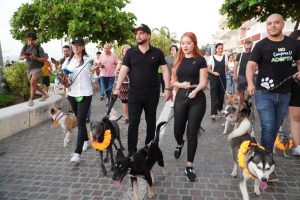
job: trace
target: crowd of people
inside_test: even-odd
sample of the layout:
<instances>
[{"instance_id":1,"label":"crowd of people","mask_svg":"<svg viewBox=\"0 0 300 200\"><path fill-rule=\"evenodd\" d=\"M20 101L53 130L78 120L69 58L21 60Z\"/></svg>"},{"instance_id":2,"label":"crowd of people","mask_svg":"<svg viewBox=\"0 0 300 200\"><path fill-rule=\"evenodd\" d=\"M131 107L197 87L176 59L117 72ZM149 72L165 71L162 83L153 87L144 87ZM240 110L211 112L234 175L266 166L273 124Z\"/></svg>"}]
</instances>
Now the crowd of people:
<instances>
[{"instance_id":1,"label":"crowd of people","mask_svg":"<svg viewBox=\"0 0 300 200\"><path fill-rule=\"evenodd\" d=\"M300 87L298 81L300 77L300 31L293 32L290 37L283 35L284 20L280 14L271 14L266 21L267 37L256 43L252 51L253 41L245 41L243 52L226 55L224 51L224 44L219 43L215 45L215 53L211 57L207 51L203 57L198 45L196 35L191 32L185 32L181 37L179 47L175 44L169 47L170 55L165 57L163 51L150 44L151 30L147 25L142 24L135 28L135 38L137 45L133 47L126 45L121 46L121 55L119 59L111 50L111 45L107 43L103 46L104 53L98 52L96 58L92 64L85 50L85 43L83 37L76 37L72 39L71 46L64 46L64 57L59 63L60 67L69 71L68 76L71 82L66 91L71 107L77 118L78 128L78 135L76 148L70 162L79 163L81 153L88 148L88 137L86 125L86 121L90 114L93 91L92 83L95 77L98 83L100 101L106 99L110 102L112 94L118 95L122 102L124 123L128 125L127 144L129 158L137 151L138 130L143 110L147 126L145 142L146 146L154 137L156 125L156 112L162 88L165 101L173 101L174 111L174 137L177 144L174 151L174 156L176 160L181 156L184 143L184 136L186 132L187 144L187 159L185 171L188 180L192 182L196 180L196 174L193 168L194 157L197 149L198 137L198 132L206 110L206 97L204 91L209 82L211 101L211 119L216 120L222 110L226 93L236 92L240 98L240 107L243 108L244 96L245 92L253 96L261 125L261 144L272 153L276 135L289 109L291 131L295 147L293 151L293 155L300 155ZM33 106L33 97L37 89L43 94L42 102L50 96L37 84L42 72L43 83L49 86L49 72L50 68L47 63L48 58L41 46L36 43L36 35L31 33L27 35L28 45L24 46L21 52L20 59L26 59L28 70L28 78L31 88L31 93L28 105ZM96 69L94 73L90 73L92 69Z\"/></svg>"}]
</instances>

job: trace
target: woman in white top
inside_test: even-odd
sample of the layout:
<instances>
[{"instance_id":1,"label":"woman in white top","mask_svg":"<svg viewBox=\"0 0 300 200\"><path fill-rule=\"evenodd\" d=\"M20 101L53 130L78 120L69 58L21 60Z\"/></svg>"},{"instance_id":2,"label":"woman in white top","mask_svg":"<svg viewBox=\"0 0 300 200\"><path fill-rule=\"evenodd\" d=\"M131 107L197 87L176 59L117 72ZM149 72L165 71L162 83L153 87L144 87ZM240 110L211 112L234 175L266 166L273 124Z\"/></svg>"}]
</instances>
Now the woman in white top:
<instances>
[{"instance_id":1,"label":"woman in white top","mask_svg":"<svg viewBox=\"0 0 300 200\"><path fill-rule=\"evenodd\" d=\"M77 118L78 132L77 143L75 151L70 161L74 163L80 163L80 156L83 150L86 151L88 146L88 136L86 124L86 119L89 108L91 104L93 91L92 90L92 75L90 72L90 68L92 65L88 56L85 50L84 41L82 37L76 37L72 39L72 52L70 57L66 59L65 63L63 65L63 69L69 73L69 77L71 84L68 88L67 95L72 108Z\"/></svg>"},{"instance_id":2,"label":"woman in white top","mask_svg":"<svg viewBox=\"0 0 300 200\"><path fill-rule=\"evenodd\" d=\"M226 92L233 92L233 78L234 62L234 58L232 54L230 55L229 55L228 59L228 63L226 71Z\"/></svg>"},{"instance_id":3,"label":"woman in white top","mask_svg":"<svg viewBox=\"0 0 300 200\"><path fill-rule=\"evenodd\" d=\"M216 53L216 54L210 57L208 64L208 71L210 75L210 82L211 104L211 119L215 120L216 119L216 115L222 110L223 106L224 98L226 87L226 76L225 71L226 67L228 64L228 60L227 56L223 55L223 44L219 43L215 45Z\"/></svg>"}]
</instances>

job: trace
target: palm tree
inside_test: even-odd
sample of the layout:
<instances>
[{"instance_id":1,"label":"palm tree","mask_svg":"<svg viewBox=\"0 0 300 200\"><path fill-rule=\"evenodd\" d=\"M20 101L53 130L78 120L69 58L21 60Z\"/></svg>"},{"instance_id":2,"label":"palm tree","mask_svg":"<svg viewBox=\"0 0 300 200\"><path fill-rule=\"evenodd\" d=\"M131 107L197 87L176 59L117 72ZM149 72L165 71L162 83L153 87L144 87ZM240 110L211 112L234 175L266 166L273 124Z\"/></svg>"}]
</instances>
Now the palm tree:
<instances>
[{"instance_id":1,"label":"palm tree","mask_svg":"<svg viewBox=\"0 0 300 200\"><path fill-rule=\"evenodd\" d=\"M168 27L164 26L163 26L159 29L160 28L155 28L151 31L155 33L156 32L162 35L167 39L171 41L171 43L178 43L179 41L177 39L176 33L173 32L171 33Z\"/></svg>"}]
</instances>

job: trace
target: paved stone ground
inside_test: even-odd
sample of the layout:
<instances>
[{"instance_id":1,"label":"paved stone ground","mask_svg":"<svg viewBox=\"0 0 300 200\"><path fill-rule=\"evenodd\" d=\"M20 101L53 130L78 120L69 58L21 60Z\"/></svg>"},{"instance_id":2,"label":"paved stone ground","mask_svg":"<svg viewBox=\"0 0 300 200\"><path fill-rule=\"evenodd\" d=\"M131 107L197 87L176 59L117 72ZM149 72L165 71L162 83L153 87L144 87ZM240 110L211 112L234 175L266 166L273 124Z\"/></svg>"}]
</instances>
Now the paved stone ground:
<instances>
[{"instance_id":1,"label":"paved stone ground","mask_svg":"<svg viewBox=\"0 0 300 200\"><path fill-rule=\"evenodd\" d=\"M105 178L99 166L99 154L92 149L82 155L82 161L78 167L68 162L74 149L76 136L73 136L71 142L67 148L63 148L63 133L60 127L52 126L50 120L0 141L0 200L29 199L51 199L55 200L72 199L104 199L108 200L121 199L132 199L130 182L128 177L124 179L122 186L118 190L114 187L110 171ZM176 145L173 133L173 120L169 123L163 136L160 140L160 144L168 170L168 176L164 178L158 166L154 167L156 194L155 199L185 200L212 199L242 199L238 186L238 179L231 178L232 162L230 148L226 138L222 133L222 125L223 120L219 119L214 122L210 121L210 100L207 92L207 110L202 125L206 131L199 138L198 147L195 159L194 166L198 179L193 183L188 182L184 174L186 159L186 147L184 147L182 157L178 160L174 159L173 152ZM285 158L279 153L275 157L277 175L281 181L270 184L260 197L256 197L253 192L253 181L249 181L249 191L251 199L300 199L300 159L295 157ZM94 97L92 104L93 111L91 120L100 120L105 114L104 102ZM122 140L125 147L127 143L127 126L123 124L121 119L120 124ZM144 144L145 123L142 119L140 129L140 135L139 146ZM117 101L115 109L121 111L121 103ZM164 105L162 100L158 109L158 115ZM145 188L144 180L139 180L143 185L141 189ZM66 100L63 109L68 109ZM145 195L145 191L141 190L141 196ZM105 165L109 172L110 164Z\"/></svg>"}]
</instances>

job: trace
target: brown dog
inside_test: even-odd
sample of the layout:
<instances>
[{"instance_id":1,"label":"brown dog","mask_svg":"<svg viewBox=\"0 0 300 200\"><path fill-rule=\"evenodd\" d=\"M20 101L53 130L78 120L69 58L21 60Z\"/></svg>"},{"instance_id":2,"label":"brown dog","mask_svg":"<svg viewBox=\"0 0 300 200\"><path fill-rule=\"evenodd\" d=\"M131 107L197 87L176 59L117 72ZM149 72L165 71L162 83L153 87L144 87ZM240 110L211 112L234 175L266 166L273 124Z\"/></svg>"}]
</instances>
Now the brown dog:
<instances>
[{"instance_id":1,"label":"brown dog","mask_svg":"<svg viewBox=\"0 0 300 200\"><path fill-rule=\"evenodd\" d=\"M77 120L75 115L73 114L67 114L62 111L61 110L56 108L52 108L49 112L54 124L58 124L63 128L65 135L66 133L64 140L64 147L66 147L70 140L70 135L73 131L73 129L77 127Z\"/></svg>"}]
</instances>

